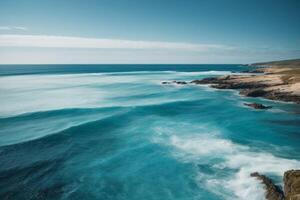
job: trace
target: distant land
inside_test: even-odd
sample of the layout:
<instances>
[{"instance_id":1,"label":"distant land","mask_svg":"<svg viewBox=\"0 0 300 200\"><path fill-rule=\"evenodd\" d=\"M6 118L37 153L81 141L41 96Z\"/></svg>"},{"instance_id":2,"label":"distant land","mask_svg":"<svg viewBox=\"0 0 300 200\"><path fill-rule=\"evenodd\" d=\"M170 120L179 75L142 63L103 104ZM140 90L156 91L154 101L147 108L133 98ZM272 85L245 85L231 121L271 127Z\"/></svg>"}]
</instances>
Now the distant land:
<instances>
[{"instance_id":1,"label":"distant land","mask_svg":"<svg viewBox=\"0 0 300 200\"><path fill-rule=\"evenodd\" d=\"M264 62L249 64L252 66L259 66L276 67L291 67L300 68L300 59L293 59L291 60L284 60L278 61Z\"/></svg>"},{"instance_id":2,"label":"distant land","mask_svg":"<svg viewBox=\"0 0 300 200\"><path fill-rule=\"evenodd\" d=\"M263 66L268 68L263 69L263 71L269 74L273 74L280 75L283 82L291 85L291 86L296 84L298 85L300 81L300 59L295 59L291 60L274 61L270 62L258 63L249 64L252 66ZM300 92L299 89L298 92Z\"/></svg>"}]
</instances>

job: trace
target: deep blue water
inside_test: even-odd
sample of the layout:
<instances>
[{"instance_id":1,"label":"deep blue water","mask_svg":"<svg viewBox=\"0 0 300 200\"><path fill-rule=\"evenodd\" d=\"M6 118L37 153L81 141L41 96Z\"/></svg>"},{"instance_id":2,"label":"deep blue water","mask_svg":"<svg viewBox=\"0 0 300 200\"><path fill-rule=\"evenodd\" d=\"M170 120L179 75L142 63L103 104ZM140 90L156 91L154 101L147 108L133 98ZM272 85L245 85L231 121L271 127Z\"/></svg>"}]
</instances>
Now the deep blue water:
<instances>
[{"instance_id":1,"label":"deep blue water","mask_svg":"<svg viewBox=\"0 0 300 200\"><path fill-rule=\"evenodd\" d=\"M211 65L213 64L199 65L193 64L187 65L183 65L162 64L164 65L152 64L143 65L137 64L126 64L122 65L114 64L90 65L79 64L75 65L40 65L0 65L0 75L13 75L36 74L64 74L73 73L71 74L80 73L90 73L113 72L124 72L147 71L169 71L190 72L194 72L210 70L218 70L216 71L230 70L234 72L237 72L241 70L249 69L250 68L245 66L239 65Z\"/></svg>"},{"instance_id":2,"label":"deep blue water","mask_svg":"<svg viewBox=\"0 0 300 200\"><path fill-rule=\"evenodd\" d=\"M0 73L0 199L90 199L117 200L152 199L157 200L180 199L189 200L193 199L214 200L224 199L261 200L264 195L260 183L248 175L256 171L268 175L274 179L276 183L282 184L283 171L294 168L300 168L300 109L299 105L242 97L232 90L215 90L206 86L184 85L160 85L161 81L172 80L191 80L234 73L248 68L238 65L11 65L1 65ZM271 110L259 111L243 106L244 102L256 101L273 106Z\"/></svg>"}]
</instances>

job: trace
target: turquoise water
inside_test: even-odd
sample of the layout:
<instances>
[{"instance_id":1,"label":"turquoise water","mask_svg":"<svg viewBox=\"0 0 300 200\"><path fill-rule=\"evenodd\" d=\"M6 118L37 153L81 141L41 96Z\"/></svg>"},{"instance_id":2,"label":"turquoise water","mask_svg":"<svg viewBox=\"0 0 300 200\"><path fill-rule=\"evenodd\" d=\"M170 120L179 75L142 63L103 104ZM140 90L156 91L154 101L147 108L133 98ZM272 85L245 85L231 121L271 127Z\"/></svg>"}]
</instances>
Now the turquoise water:
<instances>
[{"instance_id":1,"label":"turquoise water","mask_svg":"<svg viewBox=\"0 0 300 200\"><path fill-rule=\"evenodd\" d=\"M269 175L277 184L282 184L282 175L287 169L300 168L300 109L299 105L242 97L235 91L227 90L216 90L206 86L184 85L160 85L161 81L172 80L191 80L237 72L247 68L239 65L98 65L91 66L53 65L51 66L0 66L0 195L1 199L131 199L163 199L196 199L211 200L228 199L261 200L264 195L260 183L248 174L256 171ZM254 101L273 106L271 110L259 111L243 106L243 103Z\"/></svg>"}]
</instances>

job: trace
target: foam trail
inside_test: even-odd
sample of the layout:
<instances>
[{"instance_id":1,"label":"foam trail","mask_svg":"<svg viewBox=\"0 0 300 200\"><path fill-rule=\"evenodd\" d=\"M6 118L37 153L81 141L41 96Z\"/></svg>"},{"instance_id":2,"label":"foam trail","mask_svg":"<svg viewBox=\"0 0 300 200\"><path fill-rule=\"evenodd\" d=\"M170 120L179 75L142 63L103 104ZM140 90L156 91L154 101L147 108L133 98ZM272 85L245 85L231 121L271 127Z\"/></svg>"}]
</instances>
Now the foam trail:
<instances>
[{"instance_id":1,"label":"foam trail","mask_svg":"<svg viewBox=\"0 0 300 200\"><path fill-rule=\"evenodd\" d=\"M176 99L167 98L161 95L159 90L161 86L156 84L157 81L161 81L166 73L160 73L147 75L142 75L133 74L141 72L135 72L132 74L128 73L116 73L117 76L107 73L79 74L47 75L31 75L9 76L0 77L0 91L1 95L0 102L2 106L0 113L0 117L5 117L18 115L30 112L34 112L54 110L69 108L85 108L102 107L125 106L138 106L156 104L176 101ZM150 93L158 96L152 98L151 101L146 98L141 98L137 101L130 97L138 96L145 97ZM128 97L126 101L119 101L115 100L124 97ZM184 100L180 96L178 100Z\"/></svg>"},{"instance_id":2,"label":"foam trail","mask_svg":"<svg viewBox=\"0 0 300 200\"><path fill-rule=\"evenodd\" d=\"M189 75L193 76L198 75L228 75L233 74L231 71L212 71L214 70L210 71L196 72L176 72L180 75ZM238 74L239 73L234 73L234 74Z\"/></svg>"},{"instance_id":3,"label":"foam trail","mask_svg":"<svg viewBox=\"0 0 300 200\"><path fill-rule=\"evenodd\" d=\"M264 199L264 190L258 181L250 176L250 173L255 172L281 177L286 170L298 168L300 167L300 162L296 160L292 160L273 156L272 154L261 152L255 152L246 146L236 144L226 139L217 138L210 135L203 136L198 136L183 138L185 137L171 136L168 143L176 149L174 155L181 160L185 162L191 162L200 163L207 162L214 170L221 171L233 170L238 171L226 178L221 178L217 176L200 173L198 177L198 180L204 183L208 190L222 196L226 199L232 199L234 198L242 200L254 199L255 200ZM220 192L221 187L230 193ZM216 158L220 160L214 164Z\"/></svg>"}]
</instances>

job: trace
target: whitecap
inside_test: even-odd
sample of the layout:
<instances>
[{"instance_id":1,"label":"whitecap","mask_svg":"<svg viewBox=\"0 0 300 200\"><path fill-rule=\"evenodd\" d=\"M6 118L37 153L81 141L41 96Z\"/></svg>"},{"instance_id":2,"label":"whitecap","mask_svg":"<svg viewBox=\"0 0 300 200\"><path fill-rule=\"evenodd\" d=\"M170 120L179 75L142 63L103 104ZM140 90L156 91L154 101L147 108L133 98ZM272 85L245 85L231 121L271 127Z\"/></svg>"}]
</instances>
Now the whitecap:
<instances>
[{"instance_id":1,"label":"whitecap","mask_svg":"<svg viewBox=\"0 0 300 200\"><path fill-rule=\"evenodd\" d=\"M231 174L224 177L214 174L206 174L200 171L197 180L203 184L210 191L220 196L225 199L233 199L246 200L250 199L257 200L264 199L264 191L262 186L258 180L250 176L251 173L256 172L269 175L276 177L282 177L284 172L291 169L295 169L300 167L300 161L278 157L266 152L256 152L247 146L234 143L227 139L223 139L216 136L206 134L204 135L188 137L170 136L165 144L174 147L173 155L181 161L198 164L199 163L206 163L214 170L225 173L229 171L233 171Z\"/></svg>"}]
</instances>

